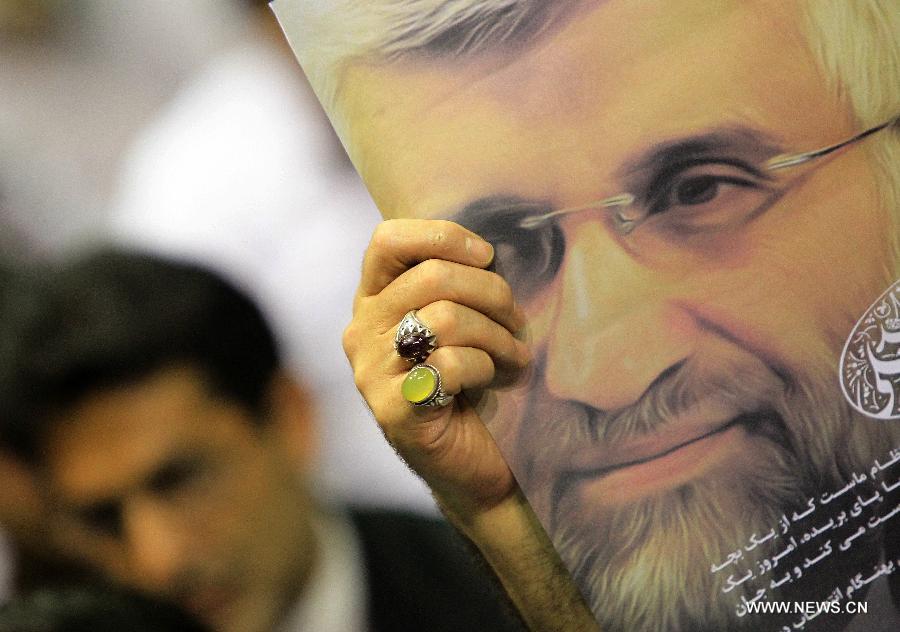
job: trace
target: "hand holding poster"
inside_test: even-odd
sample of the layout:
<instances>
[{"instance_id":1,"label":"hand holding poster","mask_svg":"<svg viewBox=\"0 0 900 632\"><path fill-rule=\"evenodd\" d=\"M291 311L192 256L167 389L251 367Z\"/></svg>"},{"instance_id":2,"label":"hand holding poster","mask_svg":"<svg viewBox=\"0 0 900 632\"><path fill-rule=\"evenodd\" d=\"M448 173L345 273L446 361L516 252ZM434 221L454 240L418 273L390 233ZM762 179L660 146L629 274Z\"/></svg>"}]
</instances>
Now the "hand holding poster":
<instances>
[{"instance_id":1,"label":"hand holding poster","mask_svg":"<svg viewBox=\"0 0 900 632\"><path fill-rule=\"evenodd\" d=\"M595 617L605 630L845 630L900 626L886 586L900 575L897 546L900 422L873 418L845 395L842 350L871 306L900 275L900 132L900 9L893 0L707 1L368 0L364 2L277 0L274 5L295 51L385 217L453 220L494 244L494 269L509 286L524 319L530 366L518 375L525 354L513 340L519 316L462 232L439 224L402 222L385 227L366 263L350 353L366 397L388 434L420 419L419 433L453 430L468 454L441 469L440 456L403 452L446 504L464 489L487 491L477 501L508 497L521 488ZM438 336L435 357L455 405L423 413L405 404L398 391L408 366L392 352L392 328L413 308ZM890 335L852 343L867 367L853 385L885 411L899 392L898 347ZM761 609L761 603L837 603L814 611ZM868 600L884 614L856 614L852 604ZM517 482L497 462L485 423Z\"/></svg>"}]
</instances>

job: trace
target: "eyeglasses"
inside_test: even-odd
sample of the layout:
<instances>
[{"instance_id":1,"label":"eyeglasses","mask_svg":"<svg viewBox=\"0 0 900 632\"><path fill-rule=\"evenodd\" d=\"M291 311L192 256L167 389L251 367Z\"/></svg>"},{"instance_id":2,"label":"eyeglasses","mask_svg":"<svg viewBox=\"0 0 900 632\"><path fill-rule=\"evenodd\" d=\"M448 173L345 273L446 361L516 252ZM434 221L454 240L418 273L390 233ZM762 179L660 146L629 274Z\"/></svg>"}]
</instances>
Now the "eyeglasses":
<instances>
[{"instance_id":1,"label":"eyeglasses","mask_svg":"<svg viewBox=\"0 0 900 632\"><path fill-rule=\"evenodd\" d=\"M739 175L720 165L713 169L689 171L670 187L669 199L663 200L662 206L677 206L694 210L680 220L691 220L682 223L682 232L697 232L719 226L724 222L732 224L753 216L765 202L752 195L746 195L755 183L744 174ZM650 203L631 193L623 193L583 205L564 208L537 215L529 215L518 221L518 228L528 230L542 228L557 217L593 210L606 211L614 229L622 236L628 235L651 217L659 213L659 200ZM899 116L837 143L811 151L774 156L754 168L760 180L771 179L771 175L784 170L806 164L841 150L900 122ZM745 195L732 196L729 212L719 212L714 216L702 217L698 210L705 205L711 207L710 203L717 198L723 185L730 185L744 190Z\"/></svg>"},{"instance_id":2,"label":"eyeglasses","mask_svg":"<svg viewBox=\"0 0 900 632\"><path fill-rule=\"evenodd\" d=\"M731 239L728 228L739 228L772 207L799 178L784 183L778 176L795 167L814 163L819 159L837 152L898 123L900 116L841 141L816 150L779 155L758 163L745 160L725 149L696 154L670 154L665 160L634 180L631 191L581 206L556 209L546 202L503 196L484 198L471 204L451 218L485 238L495 246L495 269L508 280L519 300L525 300L545 287L556 275L566 251L566 236L556 219L585 211L606 211L603 216L632 256L652 265L682 264L690 253L721 252L728 247L720 238Z\"/></svg>"}]
</instances>

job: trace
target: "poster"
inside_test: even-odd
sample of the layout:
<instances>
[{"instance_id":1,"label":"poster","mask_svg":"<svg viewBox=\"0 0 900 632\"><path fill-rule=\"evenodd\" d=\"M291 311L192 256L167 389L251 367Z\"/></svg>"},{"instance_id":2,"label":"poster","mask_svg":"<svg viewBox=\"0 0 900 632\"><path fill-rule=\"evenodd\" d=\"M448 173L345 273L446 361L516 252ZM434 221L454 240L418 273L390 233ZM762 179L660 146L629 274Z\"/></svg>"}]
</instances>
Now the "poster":
<instances>
[{"instance_id":1,"label":"poster","mask_svg":"<svg viewBox=\"0 0 900 632\"><path fill-rule=\"evenodd\" d=\"M536 361L527 385L489 392L479 410L603 630L900 630L898 610L900 479L900 279L900 167L899 7L894 1L524 0L275 0L274 8L303 67L383 215L457 220L495 244L497 270L509 281L529 320L528 337Z\"/></svg>"}]
</instances>

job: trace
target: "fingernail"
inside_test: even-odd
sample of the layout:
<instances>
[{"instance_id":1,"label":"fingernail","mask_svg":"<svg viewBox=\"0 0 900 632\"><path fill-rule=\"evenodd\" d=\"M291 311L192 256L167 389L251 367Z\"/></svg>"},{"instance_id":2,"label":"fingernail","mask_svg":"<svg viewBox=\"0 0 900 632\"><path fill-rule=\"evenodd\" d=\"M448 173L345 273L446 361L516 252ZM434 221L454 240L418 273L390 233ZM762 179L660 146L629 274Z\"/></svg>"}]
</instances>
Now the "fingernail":
<instances>
[{"instance_id":1,"label":"fingernail","mask_svg":"<svg viewBox=\"0 0 900 632\"><path fill-rule=\"evenodd\" d=\"M486 264L492 261L494 254L493 246L488 242L478 238L466 237L466 246L469 253Z\"/></svg>"}]
</instances>

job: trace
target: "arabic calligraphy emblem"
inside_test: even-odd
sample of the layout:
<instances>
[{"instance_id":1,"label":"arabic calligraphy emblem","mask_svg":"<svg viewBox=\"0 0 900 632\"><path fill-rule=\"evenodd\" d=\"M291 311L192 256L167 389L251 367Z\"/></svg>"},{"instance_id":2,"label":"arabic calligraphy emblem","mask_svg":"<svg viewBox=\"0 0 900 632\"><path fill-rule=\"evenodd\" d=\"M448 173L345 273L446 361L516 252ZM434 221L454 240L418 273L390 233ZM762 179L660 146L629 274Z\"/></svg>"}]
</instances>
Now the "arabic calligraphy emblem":
<instances>
[{"instance_id":1,"label":"arabic calligraphy emblem","mask_svg":"<svg viewBox=\"0 0 900 632\"><path fill-rule=\"evenodd\" d=\"M859 412L869 417L883 420L900 419L900 280L898 280L869 308L853 329L844 347L840 360L840 374L842 391L850 404Z\"/></svg>"}]
</instances>

